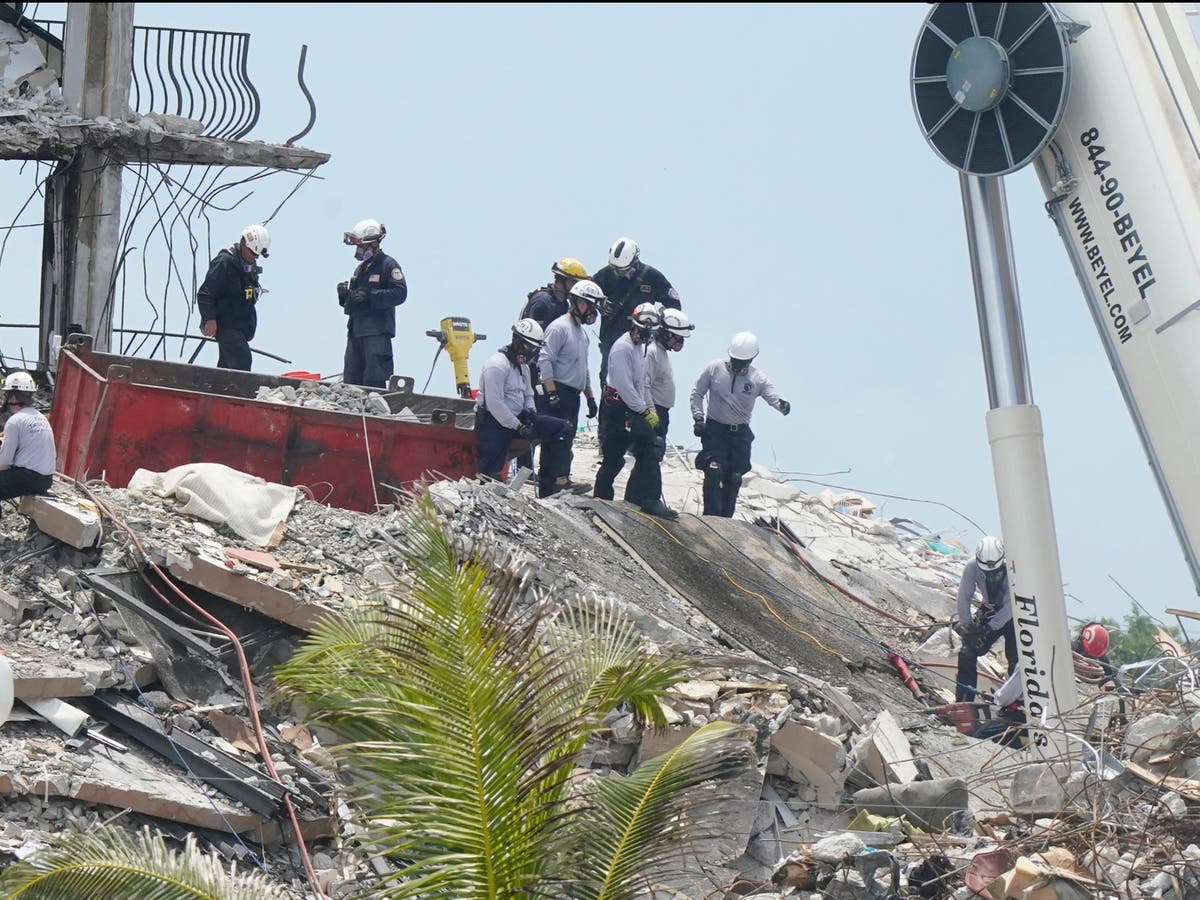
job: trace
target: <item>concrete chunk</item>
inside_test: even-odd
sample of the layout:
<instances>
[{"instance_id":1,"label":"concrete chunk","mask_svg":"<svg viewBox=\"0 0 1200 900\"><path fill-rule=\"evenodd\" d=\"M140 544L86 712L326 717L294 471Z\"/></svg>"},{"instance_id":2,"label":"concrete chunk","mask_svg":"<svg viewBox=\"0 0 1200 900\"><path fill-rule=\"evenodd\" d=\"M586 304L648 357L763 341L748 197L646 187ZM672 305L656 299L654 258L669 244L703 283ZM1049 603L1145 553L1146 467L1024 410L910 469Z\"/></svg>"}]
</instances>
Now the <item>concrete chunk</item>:
<instances>
[{"instance_id":1,"label":"concrete chunk","mask_svg":"<svg viewBox=\"0 0 1200 900\"><path fill-rule=\"evenodd\" d=\"M960 810L967 810L969 797L966 782L960 778L946 778L901 785L889 785L859 790L853 796L854 806L881 815L894 816L905 815L914 824L926 830L941 831L947 818Z\"/></svg>"},{"instance_id":2,"label":"concrete chunk","mask_svg":"<svg viewBox=\"0 0 1200 900\"><path fill-rule=\"evenodd\" d=\"M90 549L98 544L102 535L101 520L97 513L77 503L47 496L25 496L20 499L19 508L22 513L31 517L41 531L78 549Z\"/></svg>"},{"instance_id":3,"label":"concrete chunk","mask_svg":"<svg viewBox=\"0 0 1200 900\"><path fill-rule=\"evenodd\" d=\"M864 758L866 769L878 784L896 783L906 784L916 781L919 776L913 757L911 745L890 711L884 709L868 727Z\"/></svg>"},{"instance_id":4,"label":"concrete chunk","mask_svg":"<svg viewBox=\"0 0 1200 900\"><path fill-rule=\"evenodd\" d=\"M845 778L844 774L845 752L840 741L801 724L789 722L771 737L771 750L786 762L786 774L793 781L806 780L816 791L816 804L823 809L835 809L840 807Z\"/></svg>"}]
</instances>

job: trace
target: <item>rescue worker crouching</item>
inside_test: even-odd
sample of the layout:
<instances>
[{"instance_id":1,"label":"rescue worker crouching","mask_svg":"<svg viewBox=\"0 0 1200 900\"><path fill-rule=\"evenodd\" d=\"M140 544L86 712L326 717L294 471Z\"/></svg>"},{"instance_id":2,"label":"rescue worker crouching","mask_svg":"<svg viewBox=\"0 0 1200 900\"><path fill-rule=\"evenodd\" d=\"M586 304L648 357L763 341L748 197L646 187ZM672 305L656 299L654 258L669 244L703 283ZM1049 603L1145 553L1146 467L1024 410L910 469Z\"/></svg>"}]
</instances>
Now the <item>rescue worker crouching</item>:
<instances>
[{"instance_id":1,"label":"rescue worker crouching","mask_svg":"<svg viewBox=\"0 0 1200 900\"><path fill-rule=\"evenodd\" d=\"M1014 668L993 697L981 696L996 706L996 715L983 721L971 732L971 736L980 739L988 739L1008 747L1019 748L1025 746L1027 738L1027 717L1024 703L1022 673ZM1077 655L1076 664L1077 671L1081 664L1098 668L1111 675L1115 687L1119 685L1115 669L1109 662L1106 654L1109 639L1108 632L1102 624L1093 622L1085 626L1072 645L1073 651Z\"/></svg>"},{"instance_id":2,"label":"rescue worker crouching","mask_svg":"<svg viewBox=\"0 0 1200 900\"><path fill-rule=\"evenodd\" d=\"M976 697L978 679L978 658L986 654L997 640L1003 636L1009 675L1016 667L1019 655L1013 620L1012 589L1002 540L993 536L985 536L978 545L974 556L964 567L957 595L957 621L953 629L964 639L959 653L956 686L956 701L972 701ZM977 589L981 597L981 603L972 614L971 603Z\"/></svg>"},{"instance_id":3,"label":"rescue worker crouching","mask_svg":"<svg viewBox=\"0 0 1200 900\"><path fill-rule=\"evenodd\" d=\"M0 445L0 501L27 495L47 494L51 488L56 464L56 447L50 424L43 414L33 406L37 385L27 372L17 371L6 376L3 387L6 411L10 414L4 425L3 441Z\"/></svg>"},{"instance_id":4,"label":"rescue worker crouching","mask_svg":"<svg viewBox=\"0 0 1200 900\"><path fill-rule=\"evenodd\" d=\"M691 392L690 405L694 423L693 433L702 440L702 448L695 460L695 466L704 472L703 495L703 514L732 517L744 474L751 469L751 449L754 436L749 426L755 401L760 396L784 416L789 415L791 407L767 376L752 364L759 353L758 339L751 332L740 332L733 337L727 352L729 358L715 360L702 371Z\"/></svg>"},{"instance_id":5,"label":"rescue worker crouching","mask_svg":"<svg viewBox=\"0 0 1200 900\"><path fill-rule=\"evenodd\" d=\"M605 410L600 423L600 441L602 460L595 479L594 497L611 501L614 497L614 479L624 466L626 450L631 450L635 461L626 489L626 499L640 507L643 512L668 519L678 518L678 514L663 502L660 462L664 440L656 431L659 420L645 375L645 353L661 321L658 310L648 302L637 307L631 317L629 329L611 347L604 398Z\"/></svg>"},{"instance_id":6,"label":"rescue worker crouching","mask_svg":"<svg viewBox=\"0 0 1200 900\"><path fill-rule=\"evenodd\" d=\"M519 318L535 320L544 331L553 320L568 312L570 291L578 281L588 278L587 270L580 261L574 258L566 257L555 261L551 267L553 278L552 282L528 294L526 303ZM517 458L517 466L533 469L533 448L531 447ZM538 385L540 381L536 358L529 360L530 373L534 386ZM536 474L533 480L537 482Z\"/></svg>"},{"instance_id":7,"label":"rescue worker crouching","mask_svg":"<svg viewBox=\"0 0 1200 900\"><path fill-rule=\"evenodd\" d=\"M563 444L574 429L571 423L559 418L537 414L529 371L529 361L535 357L544 342L544 334L540 325L532 319L523 319L512 326L512 339L508 345L489 357L482 368L476 406L475 433L479 474L497 480L508 457L508 447L514 437L543 441L544 446L551 444Z\"/></svg>"},{"instance_id":8,"label":"rescue worker crouching","mask_svg":"<svg viewBox=\"0 0 1200 900\"><path fill-rule=\"evenodd\" d=\"M251 371L252 358L249 342L254 338L257 326L256 303L263 292L258 277L261 272L256 260L269 256L270 237L266 227L257 224L244 227L238 245L222 250L211 262L206 277L198 291L196 300L201 321L201 334L217 341L219 351L217 367L245 371Z\"/></svg>"},{"instance_id":9,"label":"rescue worker crouching","mask_svg":"<svg viewBox=\"0 0 1200 900\"><path fill-rule=\"evenodd\" d=\"M551 444L542 447L538 484L539 497L547 497L565 489L574 492L586 491L586 487L572 482L570 476L573 459L573 442L578 425L581 397L586 399L588 419L597 416L597 407L591 386L588 360L589 340L583 325L595 324L598 303L605 298L602 292L591 280L580 280L569 291L569 311L554 320L545 331L545 341L537 357L543 392L536 400L539 413L564 419L571 423L571 432L563 445Z\"/></svg>"},{"instance_id":10,"label":"rescue worker crouching","mask_svg":"<svg viewBox=\"0 0 1200 900\"><path fill-rule=\"evenodd\" d=\"M395 308L406 301L408 288L403 271L394 259L380 250L380 243L386 235L386 228L376 220L365 219L356 224L352 230L344 234L344 243L355 248L354 256L359 263L349 281L337 284L338 301L347 317L347 338L342 377L344 382L370 387L384 388L393 373L392 339L395 335Z\"/></svg>"}]
</instances>

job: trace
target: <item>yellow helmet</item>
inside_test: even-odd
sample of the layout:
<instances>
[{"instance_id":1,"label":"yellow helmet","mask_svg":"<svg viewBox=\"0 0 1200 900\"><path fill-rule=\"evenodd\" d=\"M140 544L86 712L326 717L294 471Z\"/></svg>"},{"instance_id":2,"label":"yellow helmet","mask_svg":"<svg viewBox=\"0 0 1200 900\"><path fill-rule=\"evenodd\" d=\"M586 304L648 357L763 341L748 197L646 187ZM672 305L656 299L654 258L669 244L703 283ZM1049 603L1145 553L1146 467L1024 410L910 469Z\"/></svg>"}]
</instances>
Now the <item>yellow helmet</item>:
<instances>
[{"instance_id":1,"label":"yellow helmet","mask_svg":"<svg viewBox=\"0 0 1200 900\"><path fill-rule=\"evenodd\" d=\"M586 279L589 277L586 269L577 259L567 257L559 260L553 264L551 270L553 274L568 278L579 279Z\"/></svg>"}]
</instances>

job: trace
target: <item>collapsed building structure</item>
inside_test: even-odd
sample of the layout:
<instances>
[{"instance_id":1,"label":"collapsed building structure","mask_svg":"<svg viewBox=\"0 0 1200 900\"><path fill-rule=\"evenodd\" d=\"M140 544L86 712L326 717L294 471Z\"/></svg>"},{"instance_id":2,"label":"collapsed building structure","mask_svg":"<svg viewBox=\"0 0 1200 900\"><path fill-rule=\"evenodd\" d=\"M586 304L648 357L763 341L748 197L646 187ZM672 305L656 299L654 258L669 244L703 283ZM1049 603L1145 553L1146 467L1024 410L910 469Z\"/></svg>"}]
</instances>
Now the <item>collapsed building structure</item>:
<instances>
[{"instance_id":1,"label":"collapsed building structure","mask_svg":"<svg viewBox=\"0 0 1200 900\"><path fill-rule=\"evenodd\" d=\"M661 523L627 505L574 497L536 502L529 491L467 479L434 482L427 489L464 554L484 542L527 562L532 591L589 603L613 603L633 618L647 643L688 647L703 675L672 688L669 732L643 732L628 714L613 715L579 762L597 774L625 774L711 720L753 724L758 760L723 816L722 837L695 845L690 877L649 886L645 895L659 898L844 896L1143 897L1187 897L1200 891L1200 862L1191 809L1200 799L1200 703L1186 653L1121 695L1082 687L1084 723L1075 751L1052 761L968 737L945 720L957 641L947 626L964 554L952 537L905 519L879 521L861 496L802 492L757 470L748 478L738 521L698 516L699 477L678 447L664 464L666 495L687 514ZM317 623L383 592L403 595L405 536L395 509L361 513L326 506L299 489L267 484L219 466L198 465L167 473L138 472L127 489L59 481L51 498L27 498L0 521L0 642L12 665L18 714L0 728L0 795L6 823L0 853L19 859L65 833L104 823L153 826L170 837L191 833L231 860L257 860L295 897L308 891L289 844L293 831L281 803L291 803L326 893L344 897L369 888L391 865L355 842L353 816L325 734L264 703L272 672ZM203 620L200 609L229 627L245 649L254 698L237 676L229 639ZM260 704L266 747L279 779L269 776L248 718L251 703ZM582 433L576 463L584 468L598 454L594 439ZM267 492L249 516L246 491Z\"/></svg>"}]
</instances>

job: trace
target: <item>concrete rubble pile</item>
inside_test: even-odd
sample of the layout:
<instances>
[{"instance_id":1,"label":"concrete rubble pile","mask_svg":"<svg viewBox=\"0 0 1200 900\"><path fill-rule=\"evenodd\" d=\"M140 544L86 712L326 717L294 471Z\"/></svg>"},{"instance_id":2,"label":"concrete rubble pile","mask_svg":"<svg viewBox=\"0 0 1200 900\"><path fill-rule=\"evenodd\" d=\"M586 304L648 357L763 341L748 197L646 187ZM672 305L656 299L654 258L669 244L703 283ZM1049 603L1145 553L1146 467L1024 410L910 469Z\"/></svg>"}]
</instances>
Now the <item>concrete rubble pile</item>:
<instances>
[{"instance_id":1,"label":"concrete rubble pile","mask_svg":"<svg viewBox=\"0 0 1200 900\"><path fill-rule=\"evenodd\" d=\"M359 415L368 415L412 421L419 421L418 417L410 410L406 408L394 413L380 393L349 384L307 380L295 385L285 385L277 387L259 386L254 399L264 401Z\"/></svg>"},{"instance_id":2,"label":"concrete rubble pile","mask_svg":"<svg viewBox=\"0 0 1200 900\"><path fill-rule=\"evenodd\" d=\"M653 885L642 896L655 898L926 897L1200 897L1200 840L1192 805L1200 802L1200 691L1188 689L1184 662L1163 667L1134 695L1080 690L1085 700L1072 753L1037 755L966 737L935 713L953 694L947 671L958 649L947 623L964 554L960 544L908 520L878 521L863 498L829 492L808 495L760 470L746 479L740 514L788 530L798 541L795 584L750 588L730 574L756 541L782 547L782 538L742 521L740 549L705 549L715 585L726 575L745 589L704 610L688 602L690 589L631 535L646 523L615 505L575 496L537 501L528 487L442 481L428 487L436 506L464 554L480 546L527 565L533 596L615 604L631 615L648 643L685 648L696 660L695 675L670 692L667 732L643 731L625 709L612 714L577 763L591 778L621 776L715 719L753 725L759 764L736 784L737 796L719 816L720 830L689 848L689 877ZM52 498L27 499L0 519L0 646L12 663L18 706L0 730L0 859L21 859L59 835L109 822L132 828L148 822L173 838L190 831L231 860L260 859L279 885L298 897L309 894L277 809L283 791L297 805L324 890L336 897L366 890L389 863L358 852L326 735L263 707L267 745L285 784L278 786L263 773L229 644L210 628L167 613L156 594L174 589L130 564L129 542L97 504L123 519L173 584L241 635L260 695L272 671L321 618L406 589L405 534L400 511L363 515L298 497L277 542L265 548L239 538L229 527L180 514L176 499L148 491L92 486L97 505L81 489L60 480ZM824 583L859 636L835 642L799 601ZM700 474L669 454L663 470L668 502L694 513ZM752 593L777 614L763 627L788 634L785 654L754 638ZM916 697L893 671L883 643L908 659L925 695ZM596 441L584 432L577 443L576 468L586 472ZM190 755L194 779L170 755L174 744ZM855 604L850 595L868 598L875 613Z\"/></svg>"}]
</instances>

